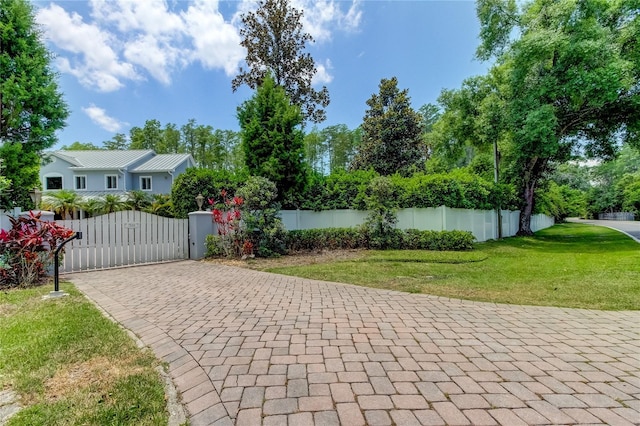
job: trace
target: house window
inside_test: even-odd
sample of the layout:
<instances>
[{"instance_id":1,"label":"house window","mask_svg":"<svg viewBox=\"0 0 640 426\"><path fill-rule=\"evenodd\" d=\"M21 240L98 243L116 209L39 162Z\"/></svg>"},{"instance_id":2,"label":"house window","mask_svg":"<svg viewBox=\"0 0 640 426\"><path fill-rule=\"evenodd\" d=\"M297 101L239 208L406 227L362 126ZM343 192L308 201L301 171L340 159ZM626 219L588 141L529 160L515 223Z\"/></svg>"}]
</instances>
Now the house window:
<instances>
[{"instance_id":1,"label":"house window","mask_svg":"<svg viewBox=\"0 0 640 426\"><path fill-rule=\"evenodd\" d=\"M75 189L78 190L85 190L87 189L86 184L86 176L75 176Z\"/></svg>"},{"instance_id":2,"label":"house window","mask_svg":"<svg viewBox=\"0 0 640 426\"><path fill-rule=\"evenodd\" d=\"M152 178L149 176L141 176L140 179L140 189L144 191L151 191L152 189Z\"/></svg>"},{"instance_id":3,"label":"house window","mask_svg":"<svg viewBox=\"0 0 640 426\"><path fill-rule=\"evenodd\" d=\"M60 176L53 176L49 177L45 177L45 189L48 190L59 190L63 188L62 181L62 177Z\"/></svg>"},{"instance_id":4,"label":"house window","mask_svg":"<svg viewBox=\"0 0 640 426\"><path fill-rule=\"evenodd\" d=\"M118 176L116 175L106 175L106 189L118 189Z\"/></svg>"}]
</instances>

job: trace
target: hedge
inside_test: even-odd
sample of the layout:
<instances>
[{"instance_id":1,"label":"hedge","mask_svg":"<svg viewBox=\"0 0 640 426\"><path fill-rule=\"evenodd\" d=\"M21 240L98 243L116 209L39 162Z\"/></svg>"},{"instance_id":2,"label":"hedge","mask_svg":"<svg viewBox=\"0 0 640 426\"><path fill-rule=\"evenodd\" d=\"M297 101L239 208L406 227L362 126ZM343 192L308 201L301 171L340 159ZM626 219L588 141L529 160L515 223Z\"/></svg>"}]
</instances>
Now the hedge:
<instances>
[{"instance_id":1,"label":"hedge","mask_svg":"<svg viewBox=\"0 0 640 426\"><path fill-rule=\"evenodd\" d=\"M385 249L438 250L442 251L449 250L459 251L472 249L475 238L471 232L465 231L423 231L414 229L402 230L394 229L392 234L385 240L389 242L387 247L378 247L367 230L361 226L357 228L334 228L299 230L288 231L286 235L286 247L289 252L323 250L350 249Z\"/></svg>"},{"instance_id":2,"label":"hedge","mask_svg":"<svg viewBox=\"0 0 640 426\"><path fill-rule=\"evenodd\" d=\"M185 172L177 176L172 187L171 198L175 217L180 218L187 218L189 212L197 210L195 198L200 193L205 197L205 204L209 198L219 200L221 190L224 189L231 194L235 193L236 189L246 181L248 176L241 174L235 174L225 171L217 171L208 169L196 168L189 168Z\"/></svg>"},{"instance_id":3,"label":"hedge","mask_svg":"<svg viewBox=\"0 0 640 426\"><path fill-rule=\"evenodd\" d=\"M500 203L503 209L517 209L512 187L505 185L498 185L466 170L456 170L449 173L424 174L420 173L407 177L396 175L390 176L394 186L393 194L395 203L401 208L421 208L445 206L452 208L487 210L495 209ZM336 209L350 209L363 210L369 184L378 174L374 171L363 171L339 172L326 176L315 176L300 197L300 208L317 211Z\"/></svg>"}]
</instances>

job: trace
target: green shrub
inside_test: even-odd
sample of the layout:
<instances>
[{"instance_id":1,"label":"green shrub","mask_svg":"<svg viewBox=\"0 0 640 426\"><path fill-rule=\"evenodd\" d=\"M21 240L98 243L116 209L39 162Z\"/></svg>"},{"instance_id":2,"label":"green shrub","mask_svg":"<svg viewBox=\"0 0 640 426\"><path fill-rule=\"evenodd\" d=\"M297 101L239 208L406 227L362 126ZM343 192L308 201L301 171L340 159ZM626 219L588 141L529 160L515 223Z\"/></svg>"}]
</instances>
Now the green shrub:
<instances>
[{"instance_id":1,"label":"green shrub","mask_svg":"<svg viewBox=\"0 0 640 426\"><path fill-rule=\"evenodd\" d=\"M194 198L201 193L206 199L217 199L223 189L232 195L236 190L248 177L242 174L233 174L227 171L217 171L208 169L194 168L190 168L176 178L173 184L171 194L171 200L173 207L175 217L180 218L186 218L189 212L197 210L197 205Z\"/></svg>"},{"instance_id":2,"label":"green shrub","mask_svg":"<svg viewBox=\"0 0 640 426\"><path fill-rule=\"evenodd\" d=\"M338 209L352 209L363 210L365 207L365 202L366 190L370 182L379 175L374 170L366 170L348 171L340 170L328 176L314 176L307 188L304 194L301 208L316 211Z\"/></svg>"},{"instance_id":3,"label":"green shrub","mask_svg":"<svg viewBox=\"0 0 640 426\"><path fill-rule=\"evenodd\" d=\"M404 239L402 248L410 250L418 250L453 251L472 250L475 238L471 232L454 230L452 231L434 231L424 230L408 229L404 231Z\"/></svg>"},{"instance_id":4,"label":"green shrub","mask_svg":"<svg viewBox=\"0 0 640 426\"><path fill-rule=\"evenodd\" d=\"M225 256L225 251L223 243L221 236L217 235L207 235L205 238L205 246L206 250L205 257L221 257Z\"/></svg>"},{"instance_id":5,"label":"green shrub","mask_svg":"<svg viewBox=\"0 0 640 426\"><path fill-rule=\"evenodd\" d=\"M289 252L324 250L353 249L362 248L367 246L363 235L360 229L356 228L327 228L323 229L294 230L286 232L286 247Z\"/></svg>"},{"instance_id":6,"label":"green shrub","mask_svg":"<svg viewBox=\"0 0 640 426\"><path fill-rule=\"evenodd\" d=\"M513 186L494 183L468 171L459 169L448 173L418 173L406 178L398 174L390 176L394 189L388 202L396 203L399 208L421 208L445 206L452 208L490 210L494 209L500 204L504 209L517 207ZM314 176L302 197L301 208L316 211L336 209L351 209L362 210L366 209L366 201L370 191L369 184L380 175L371 170L340 171L327 176Z\"/></svg>"},{"instance_id":7,"label":"green shrub","mask_svg":"<svg viewBox=\"0 0 640 426\"><path fill-rule=\"evenodd\" d=\"M288 252L347 249L398 249L451 251L472 250L475 239L472 233L467 231L422 231L413 229L405 230L394 229L388 233L384 241L386 245L380 244L365 226L357 228L333 228L300 230L288 231L286 235L286 244Z\"/></svg>"},{"instance_id":8,"label":"green shrub","mask_svg":"<svg viewBox=\"0 0 640 426\"><path fill-rule=\"evenodd\" d=\"M397 187L389 177L384 176L374 177L367 188L365 202L365 206L369 213L363 225L363 232L367 233L369 244L372 248L389 248L396 247L401 243L402 239L401 233L398 233L395 226L398 221L397 216Z\"/></svg>"},{"instance_id":9,"label":"green shrub","mask_svg":"<svg viewBox=\"0 0 640 426\"><path fill-rule=\"evenodd\" d=\"M277 256L285 253L285 229L279 216L280 205L277 201L277 189L275 183L263 177L253 176L248 178L247 182L235 193L244 200L242 218L243 222L242 226L252 242L255 255L262 257L268 257Z\"/></svg>"}]
</instances>

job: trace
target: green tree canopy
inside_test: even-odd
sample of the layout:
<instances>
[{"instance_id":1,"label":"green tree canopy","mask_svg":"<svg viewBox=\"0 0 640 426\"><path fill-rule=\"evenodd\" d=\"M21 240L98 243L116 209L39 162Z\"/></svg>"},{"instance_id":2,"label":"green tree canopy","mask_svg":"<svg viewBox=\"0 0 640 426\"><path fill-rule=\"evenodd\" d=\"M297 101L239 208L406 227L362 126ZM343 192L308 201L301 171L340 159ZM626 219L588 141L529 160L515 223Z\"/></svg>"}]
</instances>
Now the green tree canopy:
<instances>
[{"instance_id":1,"label":"green tree canopy","mask_svg":"<svg viewBox=\"0 0 640 426\"><path fill-rule=\"evenodd\" d=\"M306 157L311 167L316 173L323 174L330 174L340 170L344 170L348 169L360 143L361 139L361 129L350 130L344 123L327 127L321 130L314 126L309 133L305 134L305 147Z\"/></svg>"},{"instance_id":2,"label":"green tree canopy","mask_svg":"<svg viewBox=\"0 0 640 426\"><path fill-rule=\"evenodd\" d=\"M379 94L374 94L367 102L369 108L366 112L362 126L362 141L351 166L354 169L365 169L372 168L381 175L391 175L398 172L407 174L416 169L423 170L426 157L426 146L421 138L423 117L411 107L407 89L400 91L396 77L389 79L382 79L379 88Z\"/></svg>"},{"instance_id":3,"label":"green tree canopy","mask_svg":"<svg viewBox=\"0 0 640 426\"><path fill-rule=\"evenodd\" d=\"M497 142L501 145L506 176L517 186L521 201L520 235L531 234L530 223L537 191L546 175L557 165L583 153L590 157L610 158L615 156L622 141L634 146L640 146L640 56L639 52L640 16L637 12L637 1L567 0L535 0L519 4L512 0L479 0L477 6L481 27L481 43L476 54L482 59L495 58L495 63L487 76L472 80L461 91L467 91L469 104L453 104L450 110L453 123L458 119L459 139L450 138L445 141L455 146L465 139L479 145Z\"/></svg>"},{"instance_id":4,"label":"green tree canopy","mask_svg":"<svg viewBox=\"0 0 640 426\"><path fill-rule=\"evenodd\" d=\"M62 145L61 150L73 151L88 150L102 150L103 148L97 146L92 143L88 142L84 143L82 142L76 141L69 145Z\"/></svg>"},{"instance_id":5,"label":"green tree canopy","mask_svg":"<svg viewBox=\"0 0 640 426\"><path fill-rule=\"evenodd\" d=\"M130 129L130 140L129 149L136 150L144 149L145 150L150 149L157 150L159 145L161 145L163 141L163 133L161 123L156 119L149 120L146 120L143 129L135 126Z\"/></svg>"},{"instance_id":6,"label":"green tree canopy","mask_svg":"<svg viewBox=\"0 0 640 426\"><path fill-rule=\"evenodd\" d=\"M276 184L278 191L278 200L292 200L305 189L307 178L307 168L304 156L304 135L301 127L303 120L299 107L291 104L288 97L283 88L277 85L271 76L267 75L253 97L243 103L238 109L238 118L240 123L242 143L245 161L248 171L251 175L265 177Z\"/></svg>"},{"instance_id":7,"label":"green tree canopy","mask_svg":"<svg viewBox=\"0 0 640 426\"><path fill-rule=\"evenodd\" d=\"M103 142L104 148L108 150L124 150L128 149L128 140L126 135L122 133L116 133L111 139Z\"/></svg>"},{"instance_id":8,"label":"green tree canopy","mask_svg":"<svg viewBox=\"0 0 640 426\"><path fill-rule=\"evenodd\" d=\"M42 150L52 147L57 142L55 132L63 127L68 114L67 107L59 90L56 75L51 68L51 56L41 40L39 31L35 23L32 3L26 0L0 0L0 157L4 159L3 172L13 183L12 190L3 196L1 202L4 206L18 205L25 207L32 205L28 192L38 184L39 154Z\"/></svg>"},{"instance_id":9,"label":"green tree canopy","mask_svg":"<svg viewBox=\"0 0 640 426\"><path fill-rule=\"evenodd\" d=\"M302 18L303 12L291 6L289 0L261 0L256 11L243 14L241 18L243 25L240 31L242 39L241 45L247 49L246 64L247 68L241 67L239 72L232 82L232 87L234 91L244 83L254 90L261 85L267 74L271 75L277 85L284 88L292 103L299 106L305 118L317 123L324 121L326 117L324 109L329 105L329 94L327 88L323 86L319 91L312 87L311 82L316 70L314 61L310 54L304 52L307 43L314 41L310 34L303 32Z\"/></svg>"}]
</instances>

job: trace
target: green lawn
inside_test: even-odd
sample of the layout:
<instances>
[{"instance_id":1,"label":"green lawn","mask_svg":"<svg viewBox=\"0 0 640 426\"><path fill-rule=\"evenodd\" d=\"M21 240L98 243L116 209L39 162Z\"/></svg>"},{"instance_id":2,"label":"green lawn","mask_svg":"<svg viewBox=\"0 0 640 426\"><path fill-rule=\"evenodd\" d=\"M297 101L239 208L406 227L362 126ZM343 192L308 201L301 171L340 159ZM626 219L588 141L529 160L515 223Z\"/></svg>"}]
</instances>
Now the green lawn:
<instances>
[{"instance_id":1,"label":"green lawn","mask_svg":"<svg viewBox=\"0 0 640 426\"><path fill-rule=\"evenodd\" d=\"M107 319L72 286L63 284L62 289L71 294L65 298L44 301L41 297L52 289L48 286L31 289L0 292L0 389L12 389L20 395L20 402L25 408L9 420L8 425L162 425L168 423L168 414L165 408L165 394L162 380L156 369L160 364L150 351L141 351L124 331Z\"/></svg>"},{"instance_id":2,"label":"green lawn","mask_svg":"<svg viewBox=\"0 0 640 426\"><path fill-rule=\"evenodd\" d=\"M566 223L538 232L532 237L517 237L477 244L474 250L469 252L389 251L370 251L353 260L297 266L273 267L265 269L272 272L315 279L348 283L371 287L489 302L612 310L640 310L640 245L621 233L602 227Z\"/></svg>"}]
</instances>

